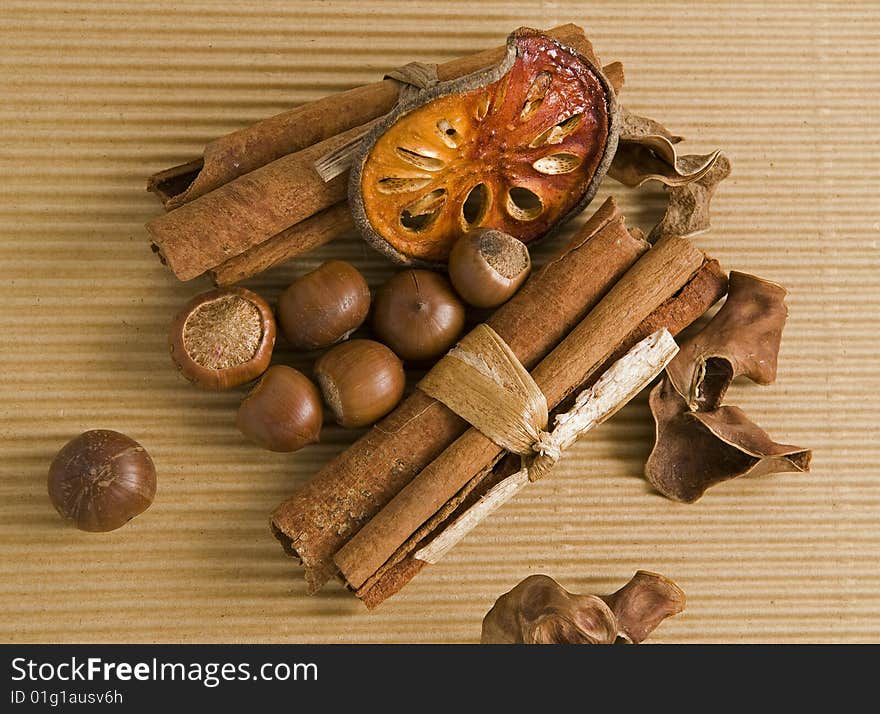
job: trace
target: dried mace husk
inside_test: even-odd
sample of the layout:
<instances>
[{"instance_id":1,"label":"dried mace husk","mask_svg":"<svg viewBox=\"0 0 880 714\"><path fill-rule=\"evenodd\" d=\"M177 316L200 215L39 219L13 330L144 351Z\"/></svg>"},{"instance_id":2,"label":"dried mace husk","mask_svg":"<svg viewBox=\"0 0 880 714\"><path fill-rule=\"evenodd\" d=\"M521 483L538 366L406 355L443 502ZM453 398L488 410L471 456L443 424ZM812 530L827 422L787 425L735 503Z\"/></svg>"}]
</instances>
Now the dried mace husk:
<instances>
[{"instance_id":1,"label":"dried mace husk","mask_svg":"<svg viewBox=\"0 0 880 714\"><path fill-rule=\"evenodd\" d=\"M618 147L609 171L610 176L629 187L636 187L652 179L657 180L668 186L683 185L699 179L711 170L720 152L716 151L702 155L679 155L676 147L684 138L675 135L657 121L636 115L621 106L620 134Z\"/></svg>"},{"instance_id":2,"label":"dried mace husk","mask_svg":"<svg viewBox=\"0 0 880 714\"><path fill-rule=\"evenodd\" d=\"M731 174L731 164L726 155L719 152L709 170L697 179L680 185L673 185L668 188L667 207L665 214L649 234L648 242L655 243L667 235L694 236L704 232L710 228L710 204L718 185Z\"/></svg>"},{"instance_id":3,"label":"dried mace husk","mask_svg":"<svg viewBox=\"0 0 880 714\"><path fill-rule=\"evenodd\" d=\"M730 275L728 296L724 304L703 330L683 342L677 355L667 367L664 379L651 392L649 402L656 425L656 441L645 468L646 477L659 492L671 499L686 502L697 501L710 486L740 476L809 471L811 452L800 447L776 443L738 407L720 405L734 377L742 375L764 386L776 380L779 345L788 310L783 302L787 291L781 286L754 276L733 271Z\"/></svg>"},{"instance_id":4,"label":"dried mace husk","mask_svg":"<svg viewBox=\"0 0 880 714\"><path fill-rule=\"evenodd\" d=\"M470 228L493 227L528 243L579 212L591 200L612 159L617 143L617 108L614 90L595 62L537 30L521 28L509 36L507 56L498 66L434 86L401 103L367 135L353 164L348 193L355 221L366 240L392 259L405 264L444 263L455 240Z\"/></svg>"},{"instance_id":5,"label":"dried mace husk","mask_svg":"<svg viewBox=\"0 0 880 714\"><path fill-rule=\"evenodd\" d=\"M677 355L667 368L667 375L678 393L685 399L690 410L713 410L720 405L730 384L735 377L742 375L761 385L771 384L776 379L778 352L787 315L785 303L786 290L778 284L742 272L730 271L727 300L702 331L683 342Z\"/></svg>"},{"instance_id":6,"label":"dried mace husk","mask_svg":"<svg viewBox=\"0 0 880 714\"><path fill-rule=\"evenodd\" d=\"M624 587L609 596L579 595L568 592L547 575L532 575L521 582L509 592L501 596L483 620L481 643L486 644L585 644L642 643L665 618L683 611L685 604L685 593L671 580L661 575L646 571L639 571Z\"/></svg>"},{"instance_id":7,"label":"dried mace husk","mask_svg":"<svg viewBox=\"0 0 880 714\"><path fill-rule=\"evenodd\" d=\"M755 476L787 472L805 472L809 470L811 452L800 447L776 443L737 406L724 406L708 412L690 412L684 400L676 391L667 378L651 391L649 402L656 424L656 444L646 464L646 475L653 487L666 497L680 502L695 502L711 486L741 476Z\"/></svg>"},{"instance_id":8,"label":"dried mace husk","mask_svg":"<svg viewBox=\"0 0 880 714\"><path fill-rule=\"evenodd\" d=\"M620 135L617 150L608 173L614 179L629 187L637 187L650 180L659 181L668 188L667 211L650 233L647 241L654 243L667 235L693 236L710 228L709 206L718 184L730 175L731 167L728 157L719 150L706 154L679 154L677 146L684 138L672 133L658 121L636 115L621 106Z\"/></svg>"}]
</instances>

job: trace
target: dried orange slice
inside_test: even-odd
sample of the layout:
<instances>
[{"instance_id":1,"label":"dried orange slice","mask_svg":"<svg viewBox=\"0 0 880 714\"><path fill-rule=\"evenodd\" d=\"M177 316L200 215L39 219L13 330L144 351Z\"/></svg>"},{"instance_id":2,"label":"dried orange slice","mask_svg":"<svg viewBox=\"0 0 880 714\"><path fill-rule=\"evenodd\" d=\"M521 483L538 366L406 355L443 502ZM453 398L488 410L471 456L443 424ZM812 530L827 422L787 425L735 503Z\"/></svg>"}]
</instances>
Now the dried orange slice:
<instances>
[{"instance_id":1,"label":"dried orange slice","mask_svg":"<svg viewBox=\"0 0 880 714\"><path fill-rule=\"evenodd\" d=\"M496 67L437 85L421 93L413 103L400 105L367 135L353 164L349 196L355 220L366 240L393 259L404 264L445 263L452 245L463 232L476 227L494 227L527 243L542 236L583 209L592 198L613 157L617 142L617 106L613 89L597 67L584 56L537 31L521 28L509 37L506 58Z\"/></svg>"}]
</instances>

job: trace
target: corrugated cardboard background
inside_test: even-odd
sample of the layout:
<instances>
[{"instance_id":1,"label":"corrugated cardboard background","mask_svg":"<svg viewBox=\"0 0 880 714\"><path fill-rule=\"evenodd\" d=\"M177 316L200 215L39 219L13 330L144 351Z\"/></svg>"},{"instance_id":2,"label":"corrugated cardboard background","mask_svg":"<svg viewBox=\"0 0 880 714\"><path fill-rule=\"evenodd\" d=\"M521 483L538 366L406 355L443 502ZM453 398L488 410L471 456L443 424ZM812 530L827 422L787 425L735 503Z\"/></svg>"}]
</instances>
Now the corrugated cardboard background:
<instances>
[{"instance_id":1,"label":"corrugated cardboard background","mask_svg":"<svg viewBox=\"0 0 880 714\"><path fill-rule=\"evenodd\" d=\"M677 579L689 596L687 612L663 624L654 642L880 641L880 513L877 334L880 290L878 192L880 59L878 9L874 3L435 2L41 2L5 0L0 11L0 499L0 639L6 641L475 642L482 617L497 596L530 573L548 573L576 592L610 592L643 567ZM692 152L724 147L735 169L714 200L714 229L696 241L729 268L755 272L790 288L790 318L784 337L777 385L766 388L735 384L728 401L740 405L778 440L815 448L813 473L725 483L695 505L672 504L653 493L639 475L651 445L652 425L643 396L574 450L549 480L534 485L373 615L337 585L318 597L306 598L300 571L268 534L267 513L355 436L328 426L321 445L294 455L268 454L245 443L233 426L241 393L207 394L192 389L174 374L165 345L165 327L179 306L208 283L178 284L150 253L142 224L161 209L143 187L147 174L196 155L211 138L301 102L373 80L389 68L414 60L441 61L496 45L518 24L546 27L570 21L586 26L603 61L623 60L628 74L623 103L687 136ZM63 527L45 496L45 472L55 451L71 436L97 426L125 431L149 448L159 469L159 494L151 510L114 534L90 535ZM388 266L353 237L250 283L273 299L290 280L331 256L353 260L375 286L390 272ZM632 221L649 227L661 205L655 189L629 193L611 185ZM307 368L308 362L280 350L277 359Z\"/></svg>"}]
</instances>

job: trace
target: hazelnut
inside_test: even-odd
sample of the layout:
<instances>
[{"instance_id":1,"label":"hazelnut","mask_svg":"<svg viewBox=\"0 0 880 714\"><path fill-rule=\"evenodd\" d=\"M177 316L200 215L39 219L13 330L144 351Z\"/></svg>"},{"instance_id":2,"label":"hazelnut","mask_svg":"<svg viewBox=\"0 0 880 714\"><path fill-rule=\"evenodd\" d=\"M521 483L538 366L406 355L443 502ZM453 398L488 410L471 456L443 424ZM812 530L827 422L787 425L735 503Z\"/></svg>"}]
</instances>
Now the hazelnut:
<instances>
[{"instance_id":1,"label":"hazelnut","mask_svg":"<svg viewBox=\"0 0 880 714\"><path fill-rule=\"evenodd\" d=\"M405 375L401 361L387 346L371 340L353 340L336 346L321 357L315 365L315 375L326 403L330 409L336 422L347 429L370 425L391 411L401 400L405 386Z\"/></svg>"},{"instance_id":2,"label":"hazelnut","mask_svg":"<svg viewBox=\"0 0 880 714\"><path fill-rule=\"evenodd\" d=\"M491 228L483 228L469 231L456 241L450 253L448 266L450 281L464 302L479 308L495 308L506 302L519 288L528 276L531 266L529 253L525 244L510 235Z\"/></svg>"},{"instance_id":3,"label":"hazelnut","mask_svg":"<svg viewBox=\"0 0 880 714\"><path fill-rule=\"evenodd\" d=\"M258 383L240 405L236 422L240 431L253 442L265 449L278 452L291 452L318 441L323 419L323 412L320 392L310 379L296 369L281 365L274 365L267 370Z\"/></svg>"},{"instance_id":4,"label":"hazelnut","mask_svg":"<svg viewBox=\"0 0 880 714\"><path fill-rule=\"evenodd\" d=\"M279 298L278 317L281 329L285 337L296 350L311 350L325 348L345 339L365 321L371 304L369 287L360 272L347 262L335 260L326 263L292 283Z\"/></svg>"},{"instance_id":5,"label":"hazelnut","mask_svg":"<svg viewBox=\"0 0 880 714\"><path fill-rule=\"evenodd\" d=\"M156 494L156 471L150 456L140 444L124 434L109 430L90 430L69 441L58 453L52 462L48 475L48 491L51 502L61 516L73 522L76 527L84 531L103 532L117 529L150 506Z\"/></svg>"},{"instance_id":6,"label":"hazelnut","mask_svg":"<svg viewBox=\"0 0 880 714\"><path fill-rule=\"evenodd\" d=\"M175 317L170 330L169 339L172 358L181 373L193 384L208 389L222 390L237 386L253 380L265 371L269 364L275 340L276 330L274 318L270 307L258 294L244 288L234 287L210 291L197 296Z\"/></svg>"},{"instance_id":7,"label":"hazelnut","mask_svg":"<svg viewBox=\"0 0 880 714\"><path fill-rule=\"evenodd\" d=\"M374 304L373 324L376 334L404 360L425 361L439 357L449 349L461 334L465 321L465 308L445 277L427 270L406 270L395 275L380 289Z\"/></svg>"}]
</instances>

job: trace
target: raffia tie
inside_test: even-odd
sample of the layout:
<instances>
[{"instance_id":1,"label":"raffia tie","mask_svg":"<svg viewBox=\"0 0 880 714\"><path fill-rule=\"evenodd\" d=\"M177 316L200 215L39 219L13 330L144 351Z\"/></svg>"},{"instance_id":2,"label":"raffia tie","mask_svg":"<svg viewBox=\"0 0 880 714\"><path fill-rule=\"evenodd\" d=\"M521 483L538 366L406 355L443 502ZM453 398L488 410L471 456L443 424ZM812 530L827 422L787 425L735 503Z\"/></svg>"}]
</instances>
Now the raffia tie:
<instances>
[{"instance_id":1,"label":"raffia tie","mask_svg":"<svg viewBox=\"0 0 880 714\"><path fill-rule=\"evenodd\" d=\"M392 79L401 84L397 104L410 102L421 92L430 88L438 82L437 65L417 62L412 62L393 70L386 74L383 79ZM359 150L366 131L361 135L316 160L314 166L316 171L325 183L329 181L350 169Z\"/></svg>"},{"instance_id":2,"label":"raffia tie","mask_svg":"<svg viewBox=\"0 0 880 714\"><path fill-rule=\"evenodd\" d=\"M437 65L418 62L411 62L387 73L383 78L397 80L401 85L398 103L409 102L422 91L427 89L438 83Z\"/></svg>"},{"instance_id":3,"label":"raffia tie","mask_svg":"<svg viewBox=\"0 0 880 714\"><path fill-rule=\"evenodd\" d=\"M418 385L422 391L441 402L503 448L520 455L529 481L535 481L547 474L559 460L564 452L585 433L611 416L662 371L679 349L668 330L662 329L641 341L605 372L595 384L579 393L571 410L556 416L553 430L548 431L548 411L546 398L534 380L500 336L488 325L480 324L440 360Z\"/></svg>"}]
</instances>

